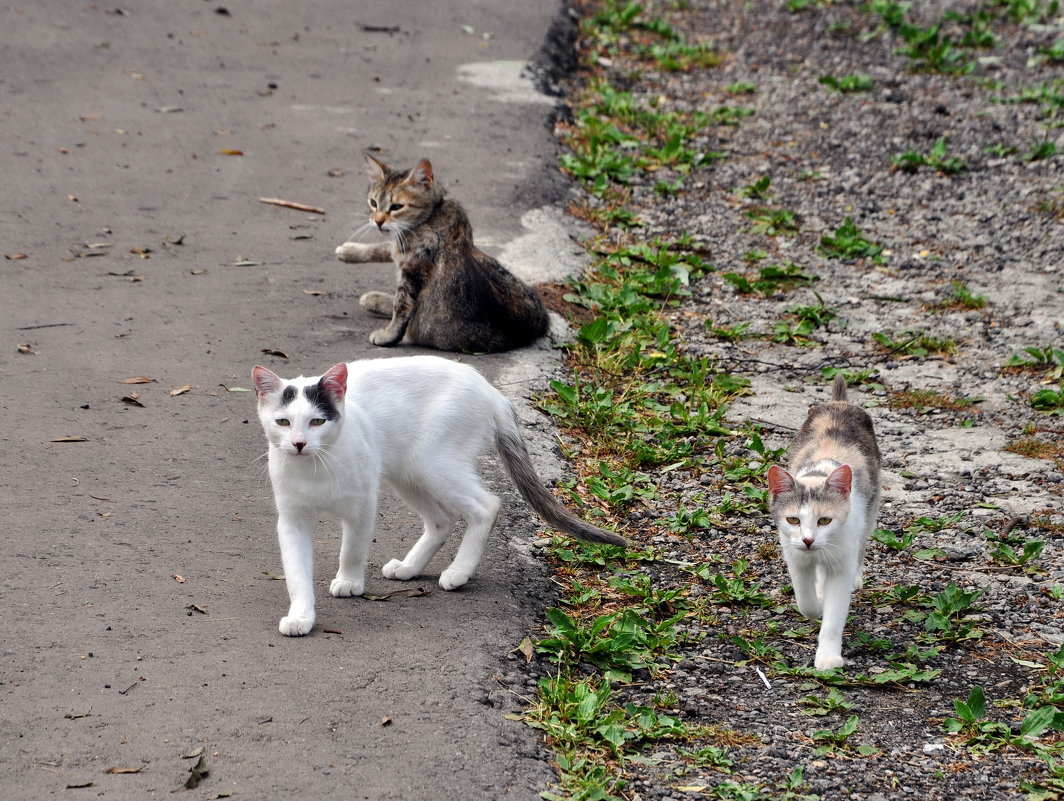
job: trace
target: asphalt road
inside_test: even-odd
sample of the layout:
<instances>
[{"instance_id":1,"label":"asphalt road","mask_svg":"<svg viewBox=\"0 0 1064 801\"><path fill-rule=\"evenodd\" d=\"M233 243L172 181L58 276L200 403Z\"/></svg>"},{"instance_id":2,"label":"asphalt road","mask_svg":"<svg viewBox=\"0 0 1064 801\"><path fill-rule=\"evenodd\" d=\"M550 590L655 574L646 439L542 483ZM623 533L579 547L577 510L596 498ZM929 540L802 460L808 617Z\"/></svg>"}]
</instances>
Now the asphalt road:
<instances>
[{"instance_id":1,"label":"asphalt road","mask_svg":"<svg viewBox=\"0 0 1064 801\"><path fill-rule=\"evenodd\" d=\"M254 415L249 370L260 361L283 375L318 374L336 361L387 355L366 342L374 324L356 305L360 292L394 286L392 266L339 264L332 252L365 218L363 151L399 165L430 157L438 177L468 209L479 241L498 254L531 236L521 221L557 196L549 105L513 83L514 67L541 47L554 4L467 0L274 3L263 0L147 0L126 6L19 0L0 9L0 131L4 190L0 195L0 377L0 508L5 527L0 542L0 798L148 798L176 791L187 797L416 799L534 799L552 775L532 731L501 716L496 678L549 591L545 571L512 546L535 531L530 514L509 492L487 560L467 588L444 594L434 583L453 548L444 551L417 586L436 591L375 601L331 598L326 589L339 550L337 525L323 522L317 538L318 626L308 638L286 639L275 628L286 607L261 430ZM379 565L406 549L419 532L414 516L393 501L383 506L367 591L382 596L398 587L379 576ZM470 360L519 398L550 356L544 348ZM209 772L196 787L184 789L201 748ZM320 207L317 214L260 202L265 196Z\"/></svg>"}]
</instances>

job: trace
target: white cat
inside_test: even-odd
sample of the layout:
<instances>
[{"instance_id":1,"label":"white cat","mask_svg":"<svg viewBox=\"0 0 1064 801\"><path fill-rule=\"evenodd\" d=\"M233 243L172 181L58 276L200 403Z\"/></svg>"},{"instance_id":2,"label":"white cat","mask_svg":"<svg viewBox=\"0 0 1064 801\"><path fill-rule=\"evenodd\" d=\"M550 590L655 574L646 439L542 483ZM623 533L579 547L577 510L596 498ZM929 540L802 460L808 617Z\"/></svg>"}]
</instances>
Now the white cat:
<instances>
[{"instance_id":1,"label":"white cat","mask_svg":"<svg viewBox=\"0 0 1064 801\"><path fill-rule=\"evenodd\" d=\"M378 494L385 481L424 519L424 533L405 557L387 562L381 571L389 579L407 580L419 575L462 517L468 526L453 562L440 574L439 585L449 591L466 583L477 566L501 501L484 487L477 471L477 457L493 443L518 491L550 526L584 540L625 546L625 538L593 526L570 514L543 486L532 465L512 405L472 367L431 355L336 364L321 377L286 380L258 365L252 372L259 414L269 445L268 465L278 512L278 536L290 601L289 613L279 621L281 634L295 636L309 634L314 624L312 529L322 515L339 516L342 526L339 569L329 588L333 597L356 596L363 593L365 564L376 521Z\"/></svg>"},{"instance_id":2,"label":"white cat","mask_svg":"<svg viewBox=\"0 0 1064 801\"><path fill-rule=\"evenodd\" d=\"M841 375L835 377L831 402L813 407L791 447L789 472L775 465L768 470L769 508L778 529L780 543L800 613L810 619L822 618L814 664L815 668L825 670L845 665L841 651L843 630L848 614L853 590L861 588L865 545L876 524L881 498L879 475L881 460L871 420L863 410L846 401L846 385Z\"/></svg>"}]
</instances>

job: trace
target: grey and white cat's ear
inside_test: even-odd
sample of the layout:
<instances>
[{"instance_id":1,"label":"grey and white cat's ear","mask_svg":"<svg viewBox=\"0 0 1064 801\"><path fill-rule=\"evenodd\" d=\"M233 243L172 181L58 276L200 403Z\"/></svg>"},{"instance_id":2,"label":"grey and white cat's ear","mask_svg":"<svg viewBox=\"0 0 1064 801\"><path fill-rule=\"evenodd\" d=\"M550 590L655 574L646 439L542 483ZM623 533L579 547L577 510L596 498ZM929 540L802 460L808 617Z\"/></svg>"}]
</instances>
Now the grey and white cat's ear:
<instances>
[{"instance_id":1,"label":"grey and white cat's ear","mask_svg":"<svg viewBox=\"0 0 1064 801\"><path fill-rule=\"evenodd\" d=\"M386 176L388 171L386 165L369 155L365 153L364 161L369 179L375 182L383 181Z\"/></svg>"},{"instance_id":2,"label":"grey and white cat's ear","mask_svg":"<svg viewBox=\"0 0 1064 801\"><path fill-rule=\"evenodd\" d=\"M773 464L769 469L767 475L769 487L769 491L772 496L780 496L793 490L795 486L794 478L785 470Z\"/></svg>"},{"instance_id":3,"label":"grey and white cat's ear","mask_svg":"<svg viewBox=\"0 0 1064 801\"><path fill-rule=\"evenodd\" d=\"M253 384L256 392L256 396L261 399L265 396L279 392L284 387L284 381L276 374L267 368L257 365L252 369Z\"/></svg>"},{"instance_id":4,"label":"grey and white cat's ear","mask_svg":"<svg viewBox=\"0 0 1064 801\"><path fill-rule=\"evenodd\" d=\"M410 172L403 181L404 184L418 184L425 188L429 188L432 184L434 180L433 170L430 162L426 159L422 159Z\"/></svg>"},{"instance_id":5,"label":"grey and white cat's ear","mask_svg":"<svg viewBox=\"0 0 1064 801\"><path fill-rule=\"evenodd\" d=\"M852 488L852 471L849 465L841 465L832 472L826 480L825 485L828 489L844 497L848 497Z\"/></svg>"},{"instance_id":6,"label":"grey and white cat's ear","mask_svg":"<svg viewBox=\"0 0 1064 801\"><path fill-rule=\"evenodd\" d=\"M342 405L345 397L347 385L348 371L346 363L338 363L328 370L319 380L319 384L335 404Z\"/></svg>"}]
</instances>

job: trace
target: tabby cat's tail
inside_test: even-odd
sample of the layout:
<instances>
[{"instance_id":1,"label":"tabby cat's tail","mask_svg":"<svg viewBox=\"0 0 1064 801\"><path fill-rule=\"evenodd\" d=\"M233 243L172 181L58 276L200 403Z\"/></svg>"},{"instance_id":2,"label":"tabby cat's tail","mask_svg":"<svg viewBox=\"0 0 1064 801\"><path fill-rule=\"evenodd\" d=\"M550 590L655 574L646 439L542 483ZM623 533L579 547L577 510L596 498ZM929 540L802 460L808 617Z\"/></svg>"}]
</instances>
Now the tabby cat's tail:
<instances>
[{"instance_id":1,"label":"tabby cat's tail","mask_svg":"<svg viewBox=\"0 0 1064 801\"><path fill-rule=\"evenodd\" d=\"M847 401L847 390L845 378L841 372L836 374L832 386L832 401Z\"/></svg>"},{"instance_id":2,"label":"tabby cat's tail","mask_svg":"<svg viewBox=\"0 0 1064 801\"><path fill-rule=\"evenodd\" d=\"M496 427L495 444L505 468L521 495L549 526L584 541L624 546L628 544L626 539L615 533L593 526L572 514L544 487L540 478L534 469L513 408L508 401L500 398L495 417Z\"/></svg>"}]
</instances>

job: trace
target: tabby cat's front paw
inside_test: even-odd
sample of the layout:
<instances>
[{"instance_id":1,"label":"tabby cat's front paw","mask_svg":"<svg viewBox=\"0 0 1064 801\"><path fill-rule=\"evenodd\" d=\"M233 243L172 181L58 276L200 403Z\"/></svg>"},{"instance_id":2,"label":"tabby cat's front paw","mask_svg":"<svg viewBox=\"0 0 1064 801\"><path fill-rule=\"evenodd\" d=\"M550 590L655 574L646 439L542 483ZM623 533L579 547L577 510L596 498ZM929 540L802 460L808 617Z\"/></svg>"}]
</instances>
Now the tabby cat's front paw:
<instances>
[{"instance_id":1,"label":"tabby cat's front paw","mask_svg":"<svg viewBox=\"0 0 1064 801\"><path fill-rule=\"evenodd\" d=\"M372 248L366 244L351 242L346 242L335 248L335 253L340 261L348 263L363 263L369 260L369 254Z\"/></svg>"},{"instance_id":2,"label":"tabby cat's front paw","mask_svg":"<svg viewBox=\"0 0 1064 801\"><path fill-rule=\"evenodd\" d=\"M289 615L281 618L279 625L279 629L282 634L286 636L303 636L307 634L312 630L314 623L314 615Z\"/></svg>"},{"instance_id":3,"label":"tabby cat's front paw","mask_svg":"<svg viewBox=\"0 0 1064 801\"><path fill-rule=\"evenodd\" d=\"M338 577L333 579L330 585L330 593L335 597L349 597L362 595L364 588L363 582L354 580L344 579Z\"/></svg>"},{"instance_id":4,"label":"tabby cat's front paw","mask_svg":"<svg viewBox=\"0 0 1064 801\"><path fill-rule=\"evenodd\" d=\"M371 333L369 337L370 342L375 345L384 347L393 346L399 342L400 338L396 336L393 332L386 328L376 330Z\"/></svg>"}]
</instances>

